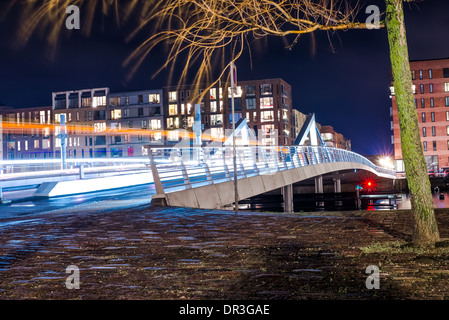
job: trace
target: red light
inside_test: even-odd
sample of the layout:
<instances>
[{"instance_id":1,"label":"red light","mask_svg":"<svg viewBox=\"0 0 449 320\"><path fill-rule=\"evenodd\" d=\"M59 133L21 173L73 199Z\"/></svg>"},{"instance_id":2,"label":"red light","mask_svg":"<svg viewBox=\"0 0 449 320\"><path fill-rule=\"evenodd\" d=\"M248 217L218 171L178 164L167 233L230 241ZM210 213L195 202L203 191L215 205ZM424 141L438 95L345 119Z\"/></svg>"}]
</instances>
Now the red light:
<instances>
[{"instance_id":1,"label":"red light","mask_svg":"<svg viewBox=\"0 0 449 320\"><path fill-rule=\"evenodd\" d=\"M362 179L361 185L363 189L364 190L365 190L369 193L377 191L376 190L377 182L376 177L372 176L367 176Z\"/></svg>"}]
</instances>

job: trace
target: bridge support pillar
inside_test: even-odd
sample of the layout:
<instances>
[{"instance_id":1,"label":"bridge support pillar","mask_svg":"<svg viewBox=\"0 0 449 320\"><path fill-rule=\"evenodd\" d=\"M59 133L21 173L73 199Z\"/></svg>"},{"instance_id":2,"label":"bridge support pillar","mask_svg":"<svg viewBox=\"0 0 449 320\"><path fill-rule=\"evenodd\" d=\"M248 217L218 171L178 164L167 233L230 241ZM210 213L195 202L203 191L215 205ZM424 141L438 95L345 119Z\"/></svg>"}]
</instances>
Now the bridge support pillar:
<instances>
[{"instance_id":1,"label":"bridge support pillar","mask_svg":"<svg viewBox=\"0 0 449 320\"><path fill-rule=\"evenodd\" d=\"M323 193L323 178L322 176L319 176L315 177L315 193Z\"/></svg>"},{"instance_id":2,"label":"bridge support pillar","mask_svg":"<svg viewBox=\"0 0 449 320\"><path fill-rule=\"evenodd\" d=\"M315 177L315 194L322 194L324 193L323 182L323 178L320 174L320 176ZM322 201L317 201L316 203L316 207L324 210L324 202ZM318 196L317 197L318 199Z\"/></svg>"},{"instance_id":3,"label":"bridge support pillar","mask_svg":"<svg viewBox=\"0 0 449 320\"><path fill-rule=\"evenodd\" d=\"M337 193L341 193L341 179L337 178L338 179L333 179L334 185L334 192Z\"/></svg>"},{"instance_id":4,"label":"bridge support pillar","mask_svg":"<svg viewBox=\"0 0 449 320\"><path fill-rule=\"evenodd\" d=\"M294 212L293 192L293 185L291 184L281 188L283 197L283 200L284 212L289 213Z\"/></svg>"}]
</instances>

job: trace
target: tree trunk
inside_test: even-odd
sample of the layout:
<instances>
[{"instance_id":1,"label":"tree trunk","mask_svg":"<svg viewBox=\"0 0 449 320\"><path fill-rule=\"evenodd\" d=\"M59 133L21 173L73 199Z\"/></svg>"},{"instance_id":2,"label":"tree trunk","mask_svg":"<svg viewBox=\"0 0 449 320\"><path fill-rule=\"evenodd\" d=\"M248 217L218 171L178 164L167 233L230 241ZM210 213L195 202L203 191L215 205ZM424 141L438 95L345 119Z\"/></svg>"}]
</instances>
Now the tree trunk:
<instances>
[{"instance_id":1,"label":"tree trunk","mask_svg":"<svg viewBox=\"0 0 449 320\"><path fill-rule=\"evenodd\" d=\"M422 147L414 95L412 88L412 83L403 11L403 0L386 0L386 24L390 49L390 55L400 128L401 138L402 153L411 199L411 205L414 223L413 238L413 243L418 244L431 244L439 241L439 233L435 216L430 183Z\"/></svg>"}]
</instances>

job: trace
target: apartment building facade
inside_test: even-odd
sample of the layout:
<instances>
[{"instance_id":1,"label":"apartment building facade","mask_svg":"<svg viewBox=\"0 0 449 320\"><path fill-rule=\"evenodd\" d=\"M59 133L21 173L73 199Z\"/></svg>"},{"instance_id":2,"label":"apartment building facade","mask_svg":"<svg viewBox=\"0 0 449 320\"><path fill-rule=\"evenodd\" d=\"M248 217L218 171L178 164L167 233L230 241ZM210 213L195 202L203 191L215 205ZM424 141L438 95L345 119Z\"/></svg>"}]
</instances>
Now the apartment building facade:
<instances>
[{"instance_id":1,"label":"apartment building facade","mask_svg":"<svg viewBox=\"0 0 449 320\"><path fill-rule=\"evenodd\" d=\"M409 61L412 74L413 88L415 96L416 111L418 115L420 135L424 153L429 170L438 170L445 167L449 167L449 58L445 59ZM390 96L392 100L392 106L390 110L391 119L392 141L394 145L394 151L395 167L397 171L405 171L402 155L398 113L393 84L390 88Z\"/></svg>"},{"instance_id":2,"label":"apartment building facade","mask_svg":"<svg viewBox=\"0 0 449 320\"><path fill-rule=\"evenodd\" d=\"M0 114L2 118L0 137L0 144L2 151L2 156L0 159L16 160L37 159L49 159L54 157L53 144L54 139L52 133L52 109L49 105L48 107L40 107L16 109L8 107L4 107L0 108Z\"/></svg>"},{"instance_id":3,"label":"apartment building facade","mask_svg":"<svg viewBox=\"0 0 449 320\"><path fill-rule=\"evenodd\" d=\"M157 90L146 90L130 92L116 93L111 93L109 97L107 122L107 126L110 130L107 140L107 151L112 157L133 156L143 156L147 155L147 147L160 147L164 145L165 137L164 133L163 92L161 88Z\"/></svg>"},{"instance_id":4,"label":"apartment building facade","mask_svg":"<svg viewBox=\"0 0 449 320\"><path fill-rule=\"evenodd\" d=\"M147 156L147 147L154 147L190 145L193 143L193 129L195 121L195 109L194 96L205 91L193 92L192 85L181 87L165 87L160 89L125 92L111 92L108 87L56 92L52 92L52 106L16 109L4 107L0 109L3 120L1 142L4 159L31 159L60 158L62 133L61 118L65 116L66 142L66 158L91 158ZM292 108L292 89L288 83L279 78L250 81L240 81L237 86L234 98L236 122L245 117L250 129L254 131L261 145L292 145L307 116ZM232 132L231 91L229 87L217 85L210 89L199 104L201 113L202 139L205 145L213 141L222 142Z\"/></svg>"},{"instance_id":5,"label":"apartment building facade","mask_svg":"<svg viewBox=\"0 0 449 320\"><path fill-rule=\"evenodd\" d=\"M292 108L291 86L282 79L266 79L251 81L239 81L234 96L235 123L246 117L249 128L254 131L262 145L290 145L292 141L291 134L292 126L291 122ZM164 88L164 108L167 133L167 144L175 144L182 140L182 129L191 131L194 123L195 103L192 98L205 91L206 85L198 92L194 92L191 85ZM210 88L200 103L201 111L201 121L206 136L221 142L232 128L232 111L231 88L218 85Z\"/></svg>"},{"instance_id":6,"label":"apartment building facade","mask_svg":"<svg viewBox=\"0 0 449 320\"><path fill-rule=\"evenodd\" d=\"M346 150L351 151L351 140L347 138L342 134L335 131L333 127L328 125L320 126L320 130L321 136L326 146L331 147L342 149Z\"/></svg>"}]
</instances>

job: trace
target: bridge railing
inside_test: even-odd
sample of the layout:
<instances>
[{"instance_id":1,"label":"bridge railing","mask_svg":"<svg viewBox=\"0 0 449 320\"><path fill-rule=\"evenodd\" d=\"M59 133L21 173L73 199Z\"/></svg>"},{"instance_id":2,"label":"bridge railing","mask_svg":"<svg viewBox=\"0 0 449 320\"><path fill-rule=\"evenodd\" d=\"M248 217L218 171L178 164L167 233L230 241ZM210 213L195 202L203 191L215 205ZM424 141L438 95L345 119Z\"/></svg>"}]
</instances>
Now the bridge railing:
<instances>
[{"instance_id":1,"label":"bridge railing","mask_svg":"<svg viewBox=\"0 0 449 320\"><path fill-rule=\"evenodd\" d=\"M193 147L191 148L153 148L149 150L150 163L157 193L160 194L192 188L198 186L234 180L233 147ZM266 146L236 147L236 170L237 179L258 175L269 174L285 170L323 163L340 162L353 162L366 165L380 173L391 175L396 175L395 171L377 166L363 156L353 152L335 148L312 146L282 146L276 147Z\"/></svg>"}]
</instances>

